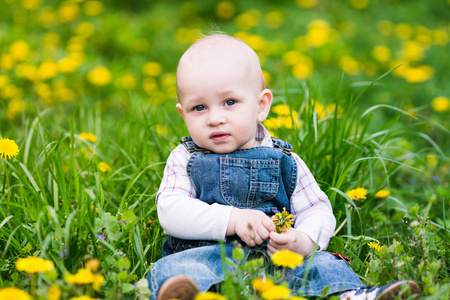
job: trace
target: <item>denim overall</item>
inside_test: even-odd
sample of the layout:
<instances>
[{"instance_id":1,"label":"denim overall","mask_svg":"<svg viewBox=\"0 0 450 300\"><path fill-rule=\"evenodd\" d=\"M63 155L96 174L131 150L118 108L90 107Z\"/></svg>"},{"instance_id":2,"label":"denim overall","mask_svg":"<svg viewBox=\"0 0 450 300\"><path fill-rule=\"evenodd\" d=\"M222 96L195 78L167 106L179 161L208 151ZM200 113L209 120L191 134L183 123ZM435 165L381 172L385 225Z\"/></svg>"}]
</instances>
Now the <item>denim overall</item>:
<instances>
[{"instance_id":1,"label":"denim overall","mask_svg":"<svg viewBox=\"0 0 450 300\"><path fill-rule=\"evenodd\" d=\"M260 210L271 216L285 209L290 212L290 197L295 189L297 181L297 165L291 154L292 146L283 141L273 138L273 142L276 147L260 147L238 150L228 154L215 154L199 147L188 137L184 137L180 141L192 155L187 164L187 173L194 185L197 198L209 204L218 203L239 208ZM192 248L210 245L217 245L218 241L196 240L185 240L168 236L163 246L163 256ZM237 235L227 238L227 244L237 241L245 245Z\"/></svg>"},{"instance_id":2,"label":"denim overall","mask_svg":"<svg viewBox=\"0 0 450 300\"><path fill-rule=\"evenodd\" d=\"M194 185L197 198L209 204L218 203L244 209L253 209L260 210L270 216L285 209L290 212L290 198L297 184L297 164L291 153L292 146L286 142L272 137L273 147L259 147L237 150L228 154L216 154L197 146L190 137L185 137L179 140L192 155L187 164L187 172ZM222 267L220 252L220 247L217 241L194 240L186 240L168 236L163 245L163 253L164 257L153 264L147 278L152 294L151 299L156 299L157 292L165 280L177 274L183 274L192 278L197 284L202 292L206 291L212 286L223 281L225 276ZM321 296L323 288L330 287L328 294L356 288L363 285L357 276L349 267L346 262L327 252L320 251L313 254L305 260L304 265L294 270L288 269L286 273L286 279L292 290L298 291L305 296ZM267 257L265 244L254 247L248 247L236 236L226 238L225 251L227 256L232 259L231 251L235 248L234 241L240 242L244 247L246 258L258 256ZM305 270L310 262L306 283L303 281Z\"/></svg>"}]
</instances>

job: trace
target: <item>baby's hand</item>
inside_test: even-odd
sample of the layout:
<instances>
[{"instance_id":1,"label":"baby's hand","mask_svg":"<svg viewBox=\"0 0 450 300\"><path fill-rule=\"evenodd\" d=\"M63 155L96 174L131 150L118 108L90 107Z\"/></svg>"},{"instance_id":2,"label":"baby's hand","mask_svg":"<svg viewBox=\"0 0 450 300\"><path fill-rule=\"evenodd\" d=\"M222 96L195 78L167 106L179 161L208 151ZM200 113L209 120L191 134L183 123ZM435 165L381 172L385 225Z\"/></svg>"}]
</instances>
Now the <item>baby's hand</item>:
<instances>
[{"instance_id":1,"label":"baby's hand","mask_svg":"<svg viewBox=\"0 0 450 300\"><path fill-rule=\"evenodd\" d=\"M286 249L302 255L306 257L312 253L315 244L308 235L304 233L293 228L289 228L286 232L278 233L274 231L270 233L270 238L269 242L267 246L267 254L270 256L279 250Z\"/></svg>"},{"instance_id":2,"label":"baby's hand","mask_svg":"<svg viewBox=\"0 0 450 300\"><path fill-rule=\"evenodd\" d=\"M246 244L250 246L254 246L258 244L262 244L264 240L268 239L271 231L275 230L275 226L271 218L261 211L250 209L243 209L233 208L227 230L227 235L237 234Z\"/></svg>"}]
</instances>

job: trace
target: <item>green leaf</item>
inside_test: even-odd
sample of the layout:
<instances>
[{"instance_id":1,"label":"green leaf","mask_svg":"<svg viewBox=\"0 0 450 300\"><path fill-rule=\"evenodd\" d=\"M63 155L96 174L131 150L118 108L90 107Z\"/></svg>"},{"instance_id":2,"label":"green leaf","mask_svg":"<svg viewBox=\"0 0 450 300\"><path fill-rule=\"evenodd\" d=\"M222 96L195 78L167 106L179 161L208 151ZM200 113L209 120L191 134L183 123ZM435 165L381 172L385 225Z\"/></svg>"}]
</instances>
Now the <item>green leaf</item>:
<instances>
[{"instance_id":1,"label":"green leaf","mask_svg":"<svg viewBox=\"0 0 450 300\"><path fill-rule=\"evenodd\" d=\"M133 222L136 218L134 214L133 210L128 210L123 214L121 219L125 220L126 221Z\"/></svg>"}]
</instances>

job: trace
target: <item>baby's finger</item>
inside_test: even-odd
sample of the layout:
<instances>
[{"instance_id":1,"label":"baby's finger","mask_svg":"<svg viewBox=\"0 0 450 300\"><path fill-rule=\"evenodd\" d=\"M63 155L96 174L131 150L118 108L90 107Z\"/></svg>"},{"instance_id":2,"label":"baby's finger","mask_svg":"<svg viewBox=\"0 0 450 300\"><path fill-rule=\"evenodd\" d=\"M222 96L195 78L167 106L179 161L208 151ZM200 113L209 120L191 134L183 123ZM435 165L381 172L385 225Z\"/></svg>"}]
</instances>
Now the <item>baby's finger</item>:
<instances>
[{"instance_id":1,"label":"baby's finger","mask_svg":"<svg viewBox=\"0 0 450 300\"><path fill-rule=\"evenodd\" d=\"M262 244L263 242L263 240L257 232L256 234L252 235L251 238L255 243L256 244Z\"/></svg>"},{"instance_id":2,"label":"baby's finger","mask_svg":"<svg viewBox=\"0 0 450 300\"><path fill-rule=\"evenodd\" d=\"M263 219L262 223L266 229L270 232L270 231L274 231L276 228L276 227L272 219L268 217Z\"/></svg>"},{"instance_id":3,"label":"baby's finger","mask_svg":"<svg viewBox=\"0 0 450 300\"><path fill-rule=\"evenodd\" d=\"M286 235L282 234L279 234L275 232L270 232L270 242L280 245L284 245L288 243L289 241Z\"/></svg>"},{"instance_id":4,"label":"baby's finger","mask_svg":"<svg viewBox=\"0 0 450 300\"><path fill-rule=\"evenodd\" d=\"M267 228L263 226L259 226L257 230L258 234L261 238L262 240L266 240L269 239L270 235L270 231L266 229Z\"/></svg>"},{"instance_id":5,"label":"baby's finger","mask_svg":"<svg viewBox=\"0 0 450 300\"><path fill-rule=\"evenodd\" d=\"M266 251L269 256L273 255L275 252L279 251L279 249L270 244L268 244L267 247L267 251Z\"/></svg>"}]
</instances>

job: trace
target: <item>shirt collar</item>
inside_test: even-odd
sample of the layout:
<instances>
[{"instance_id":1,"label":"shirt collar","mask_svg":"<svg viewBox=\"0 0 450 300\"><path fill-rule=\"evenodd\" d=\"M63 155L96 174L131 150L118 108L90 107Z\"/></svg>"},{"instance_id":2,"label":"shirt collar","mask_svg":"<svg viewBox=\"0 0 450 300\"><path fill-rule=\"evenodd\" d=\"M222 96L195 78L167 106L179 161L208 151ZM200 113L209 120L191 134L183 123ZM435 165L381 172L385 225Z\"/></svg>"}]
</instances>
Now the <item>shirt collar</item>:
<instances>
[{"instance_id":1,"label":"shirt collar","mask_svg":"<svg viewBox=\"0 0 450 300\"><path fill-rule=\"evenodd\" d=\"M260 145L263 146L273 147L273 143L270 134L266 128L260 123L258 123L257 126L256 135L255 137L258 142L260 142Z\"/></svg>"}]
</instances>

